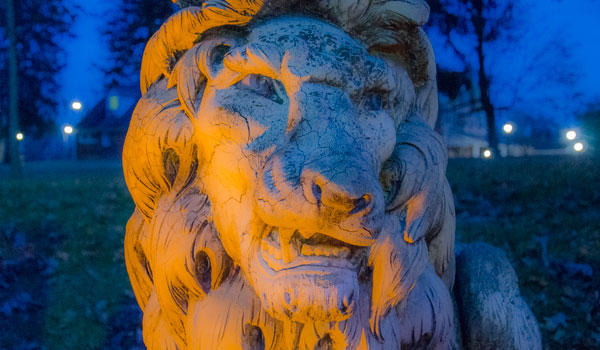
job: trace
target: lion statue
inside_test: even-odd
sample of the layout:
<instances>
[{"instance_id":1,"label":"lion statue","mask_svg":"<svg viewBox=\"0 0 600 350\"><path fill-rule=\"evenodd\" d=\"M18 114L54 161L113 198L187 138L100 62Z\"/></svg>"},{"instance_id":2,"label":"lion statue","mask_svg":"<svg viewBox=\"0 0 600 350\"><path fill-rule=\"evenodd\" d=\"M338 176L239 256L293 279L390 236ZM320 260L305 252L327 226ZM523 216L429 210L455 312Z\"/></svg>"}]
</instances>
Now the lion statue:
<instances>
[{"instance_id":1,"label":"lion statue","mask_svg":"<svg viewBox=\"0 0 600 350\"><path fill-rule=\"evenodd\" d=\"M444 143L433 129L437 115L436 69L432 48L421 26L426 22L430 10L423 0L218 0L196 1L178 1L182 9L168 19L147 43L141 70L141 98L134 111L124 147L123 162L126 183L137 207L127 225L125 244L126 265L138 303L144 312L143 335L147 349L283 349L456 349L459 345L452 295L455 267L453 198L445 174L447 158Z\"/></svg>"}]
</instances>

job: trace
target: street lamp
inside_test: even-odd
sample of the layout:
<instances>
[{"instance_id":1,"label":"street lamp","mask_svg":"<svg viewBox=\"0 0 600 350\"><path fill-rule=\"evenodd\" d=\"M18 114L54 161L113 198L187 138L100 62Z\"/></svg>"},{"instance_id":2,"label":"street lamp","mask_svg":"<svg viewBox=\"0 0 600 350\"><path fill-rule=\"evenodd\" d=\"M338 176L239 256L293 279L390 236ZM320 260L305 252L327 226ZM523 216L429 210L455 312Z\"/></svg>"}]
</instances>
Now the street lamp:
<instances>
[{"instance_id":1,"label":"street lamp","mask_svg":"<svg viewBox=\"0 0 600 350\"><path fill-rule=\"evenodd\" d=\"M578 142L573 145L573 149L577 152L582 152L584 148L584 147L583 143L579 142Z\"/></svg>"},{"instance_id":2,"label":"street lamp","mask_svg":"<svg viewBox=\"0 0 600 350\"><path fill-rule=\"evenodd\" d=\"M65 127L64 125L63 132L68 135L69 135L73 133L73 131L74 131L72 126L68 125L66 125Z\"/></svg>"},{"instance_id":3,"label":"street lamp","mask_svg":"<svg viewBox=\"0 0 600 350\"><path fill-rule=\"evenodd\" d=\"M486 149L483 153L483 157L487 159L491 158L492 154L492 152L490 150Z\"/></svg>"},{"instance_id":4,"label":"street lamp","mask_svg":"<svg viewBox=\"0 0 600 350\"><path fill-rule=\"evenodd\" d=\"M24 134L20 132L16 134L16 138L18 141L22 141L24 138Z\"/></svg>"},{"instance_id":5,"label":"street lamp","mask_svg":"<svg viewBox=\"0 0 600 350\"><path fill-rule=\"evenodd\" d=\"M511 134L514 130L514 126L510 123L506 123L503 125L503 129L504 133L509 134Z\"/></svg>"},{"instance_id":6,"label":"street lamp","mask_svg":"<svg viewBox=\"0 0 600 350\"><path fill-rule=\"evenodd\" d=\"M76 111L77 111L81 110L83 106L82 107L82 103L79 101L73 101L71 104L71 108Z\"/></svg>"},{"instance_id":7,"label":"street lamp","mask_svg":"<svg viewBox=\"0 0 600 350\"><path fill-rule=\"evenodd\" d=\"M577 136L577 134L575 130L568 130L565 135L568 140L574 140Z\"/></svg>"}]
</instances>

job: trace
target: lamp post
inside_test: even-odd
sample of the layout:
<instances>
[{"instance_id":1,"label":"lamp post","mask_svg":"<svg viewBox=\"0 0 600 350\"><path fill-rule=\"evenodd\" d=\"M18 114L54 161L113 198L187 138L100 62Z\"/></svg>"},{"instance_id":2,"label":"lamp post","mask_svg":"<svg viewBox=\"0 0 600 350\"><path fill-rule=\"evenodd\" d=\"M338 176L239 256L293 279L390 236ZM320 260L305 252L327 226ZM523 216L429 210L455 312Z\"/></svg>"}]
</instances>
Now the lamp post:
<instances>
[{"instance_id":1,"label":"lamp post","mask_svg":"<svg viewBox=\"0 0 600 350\"><path fill-rule=\"evenodd\" d=\"M63 126L62 130L64 147L65 147L65 158L76 160L76 143L70 147L69 143L69 139L71 135L75 132L75 130L71 125L67 124ZM71 150L71 152L68 151ZM68 154L71 153L70 155Z\"/></svg>"},{"instance_id":2,"label":"lamp post","mask_svg":"<svg viewBox=\"0 0 600 350\"><path fill-rule=\"evenodd\" d=\"M23 146L24 136L25 136L23 132L17 132L15 136L16 141L17 141L15 145L16 146L19 157L19 162L22 163L23 158Z\"/></svg>"},{"instance_id":3,"label":"lamp post","mask_svg":"<svg viewBox=\"0 0 600 350\"><path fill-rule=\"evenodd\" d=\"M65 158L75 160L77 159L77 141L76 137L71 141L70 142L71 135L76 134L76 129L72 126L66 123L62 128L63 142L65 150ZM69 107L76 113L82 112L84 106L82 102L77 99L73 99L71 102ZM71 142L72 145L68 144Z\"/></svg>"},{"instance_id":4,"label":"lamp post","mask_svg":"<svg viewBox=\"0 0 600 350\"><path fill-rule=\"evenodd\" d=\"M508 122L504 124L502 129L504 134L507 136L504 138L505 142L506 152L505 156L510 156L510 138L509 136L513 133L515 129L515 125L512 123Z\"/></svg>"}]
</instances>

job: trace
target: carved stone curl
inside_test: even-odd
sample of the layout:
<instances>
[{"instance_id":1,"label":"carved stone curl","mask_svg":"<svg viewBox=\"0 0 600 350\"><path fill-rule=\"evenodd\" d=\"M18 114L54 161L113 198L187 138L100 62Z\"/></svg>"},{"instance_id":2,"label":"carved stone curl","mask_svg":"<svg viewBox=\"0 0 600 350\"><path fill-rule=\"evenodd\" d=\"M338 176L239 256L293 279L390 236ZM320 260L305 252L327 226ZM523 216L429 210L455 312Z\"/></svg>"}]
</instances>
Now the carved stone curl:
<instances>
[{"instance_id":1,"label":"carved stone curl","mask_svg":"<svg viewBox=\"0 0 600 350\"><path fill-rule=\"evenodd\" d=\"M171 17L150 40L144 54L141 75L142 96L134 112L125 143L123 159L125 178L137 208L128 223L125 244L126 264L139 305L144 312L143 329L144 341L148 349L456 349L453 305L450 292L455 275L453 198L445 176L446 158L445 146L432 128L438 115L435 64L431 45L420 27L428 18L428 6L421 0L384 1L362 0L211 0L207 1L180 1L185 8Z\"/></svg>"}]
</instances>

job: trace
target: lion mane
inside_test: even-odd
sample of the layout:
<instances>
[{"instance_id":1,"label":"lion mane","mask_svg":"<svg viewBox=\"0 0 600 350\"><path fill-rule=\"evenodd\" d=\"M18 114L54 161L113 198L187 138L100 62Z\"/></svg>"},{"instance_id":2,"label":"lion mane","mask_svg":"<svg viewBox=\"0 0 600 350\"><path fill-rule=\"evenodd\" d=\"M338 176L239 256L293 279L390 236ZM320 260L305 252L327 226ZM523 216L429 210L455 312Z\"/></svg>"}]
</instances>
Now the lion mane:
<instances>
[{"instance_id":1,"label":"lion mane","mask_svg":"<svg viewBox=\"0 0 600 350\"><path fill-rule=\"evenodd\" d=\"M386 195L386 213L397 213L393 227L385 227L369 251L360 292L371 297L355 306L357 316L335 324L314 322L310 327L277 320L266 311L240 267L238 259L226 252L224 245L232 246L215 228L210 200L206 194L203 181L203 161L195 144L193 123L207 78L213 75L206 63L214 46L235 46L235 40L227 35L205 39L205 34L216 29L241 30L261 19L297 11L298 1L211 0L207 1L181 1L184 8L168 19L149 41L144 54L141 72L142 96L133 113L123 151L123 165L127 186L137 207L126 226L125 249L126 265L137 301L143 312L143 338L148 349L296 349L394 349L406 346L417 349L452 348L454 343L453 315L449 292L454 278L454 212L452 196L445 177L446 157L444 144L433 129L437 115L437 96L434 58L428 39L420 27L428 18L428 6L421 0L386 1L380 0L314 0L303 3L305 14L334 24L362 42L371 54L401 66L412 82L412 86L404 86L408 96L396 110L396 144L392 155L384 164L379 180Z\"/></svg>"}]
</instances>

